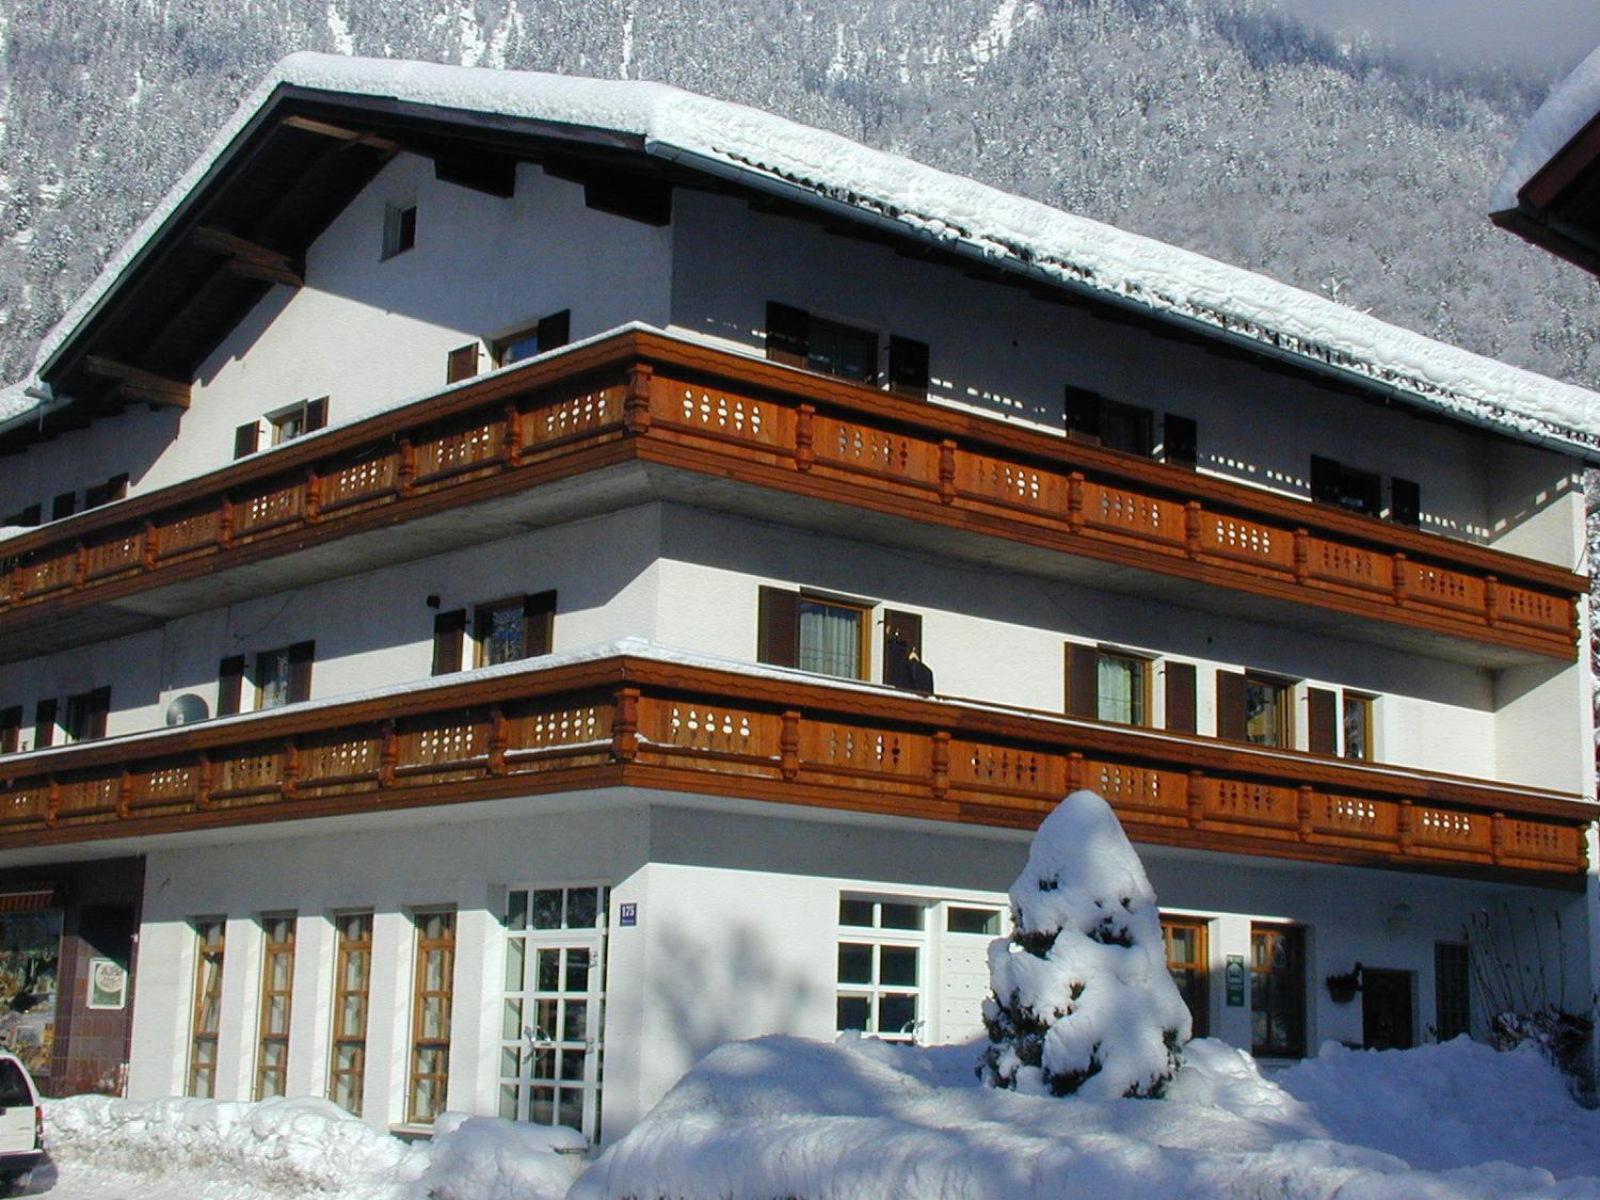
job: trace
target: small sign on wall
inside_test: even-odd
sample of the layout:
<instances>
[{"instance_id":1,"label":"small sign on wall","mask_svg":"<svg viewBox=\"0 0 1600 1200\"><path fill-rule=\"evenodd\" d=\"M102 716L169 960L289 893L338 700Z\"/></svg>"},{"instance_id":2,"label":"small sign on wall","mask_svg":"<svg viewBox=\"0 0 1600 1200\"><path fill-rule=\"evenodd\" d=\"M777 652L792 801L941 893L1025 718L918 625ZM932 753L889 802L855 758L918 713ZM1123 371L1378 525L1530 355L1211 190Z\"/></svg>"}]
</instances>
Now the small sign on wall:
<instances>
[{"instance_id":1,"label":"small sign on wall","mask_svg":"<svg viewBox=\"0 0 1600 1200\"><path fill-rule=\"evenodd\" d=\"M636 902L626 902L619 905L619 926L624 927L633 927L638 925L638 906Z\"/></svg>"},{"instance_id":2,"label":"small sign on wall","mask_svg":"<svg viewBox=\"0 0 1600 1200\"><path fill-rule=\"evenodd\" d=\"M1246 974L1244 955L1228 955L1226 959L1225 975L1226 1003L1228 1007L1244 1007Z\"/></svg>"},{"instance_id":3,"label":"small sign on wall","mask_svg":"<svg viewBox=\"0 0 1600 1200\"><path fill-rule=\"evenodd\" d=\"M127 970L114 960L107 958L91 958L89 962L87 1007L91 1009L120 1010L126 1008L127 988Z\"/></svg>"}]
</instances>

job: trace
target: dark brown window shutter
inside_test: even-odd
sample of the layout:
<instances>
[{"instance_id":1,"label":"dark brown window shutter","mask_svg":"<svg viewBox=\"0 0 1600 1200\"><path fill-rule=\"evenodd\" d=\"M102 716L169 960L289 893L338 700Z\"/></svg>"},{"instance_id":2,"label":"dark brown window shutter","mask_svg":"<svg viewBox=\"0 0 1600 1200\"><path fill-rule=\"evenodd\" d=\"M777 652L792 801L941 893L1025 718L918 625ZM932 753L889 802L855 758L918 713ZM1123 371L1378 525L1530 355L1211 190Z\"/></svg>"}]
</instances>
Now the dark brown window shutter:
<instances>
[{"instance_id":1,"label":"dark brown window shutter","mask_svg":"<svg viewBox=\"0 0 1600 1200\"><path fill-rule=\"evenodd\" d=\"M436 614L434 622L432 674L436 676L456 672L462 670L463 648L467 616L465 608Z\"/></svg>"},{"instance_id":2,"label":"dark brown window shutter","mask_svg":"<svg viewBox=\"0 0 1600 1200\"><path fill-rule=\"evenodd\" d=\"M528 596L524 602L524 656L529 657L551 653L553 649L553 626L557 603L557 592L552 590Z\"/></svg>"},{"instance_id":3,"label":"dark brown window shutter","mask_svg":"<svg viewBox=\"0 0 1600 1200\"><path fill-rule=\"evenodd\" d=\"M1337 754L1337 697L1333 691L1313 687L1307 689L1309 750L1314 753L1332 756Z\"/></svg>"},{"instance_id":4,"label":"dark brown window shutter","mask_svg":"<svg viewBox=\"0 0 1600 1200\"><path fill-rule=\"evenodd\" d=\"M219 666L218 675L219 679L217 705L216 711L218 716L237 714L241 707L242 685L245 668L245 658L241 654L222 658Z\"/></svg>"},{"instance_id":5,"label":"dark brown window shutter","mask_svg":"<svg viewBox=\"0 0 1600 1200\"><path fill-rule=\"evenodd\" d=\"M1166 728L1172 732L1197 733L1196 702L1196 667L1191 663L1169 661L1164 664Z\"/></svg>"},{"instance_id":6,"label":"dark brown window shutter","mask_svg":"<svg viewBox=\"0 0 1600 1200\"><path fill-rule=\"evenodd\" d=\"M22 706L12 706L0 711L0 754L15 753L18 749L20 732L23 716Z\"/></svg>"},{"instance_id":7,"label":"dark brown window shutter","mask_svg":"<svg viewBox=\"0 0 1600 1200\"><path fill-rule=\"evenodd\" d=\"M236 430L233 457L238 459L253 453L259 448L260 432L260 424L257 420L240 426Z\"/></svg>"},{"instance_id":8,"label":"dark brown window shutter","mask_svg":"<svg viewBox=\"0 0 1600 1200\"><path fill-rule=\"evenodd\" d=\"M55 497L52 504L51 515L51 520L60 520L70 516L74 513L76 505L76 492L66 492Z\"/></svg>"},{"instance_id":9,"label":"dark brown window shutter","mask_svg":"<svg viewBox=\"0 0 1600 1200\"><path fill-rule=\"evenodd\" d=\"M1337 504L1339 502L1341 469L1336 461L1313 455L1310 464L1310 489L1312 498L1320 502Z\"/></svg>"},{"instance_id":10,"label":"dark brown window shutter","mask_svg":"<svg viewBox=\"0 0 1600 1200\"><path fill-rule=\"evenodd\" d=\"M882 679L886 684L904 690L918 690L911 666L911 656L913 651L920 662L922 655L922 617L918 614L886 609L883 615L884 635Z\"/></svg>"},{"instance_id":11,"label":"dark brown window shutter","mask_svg":"<svg viewBox=\"0 0 1600 1200\"><path fill-rule=\"evenodd\" d=\"M473 377L478 373L479 355L479 344L474 342L448 352L447 360L447 383L455 383Z\"/></svg>"},{"instance_id":12,"label":"dark brown window shutter","mask_svg":"<svg viewBox=\"0 0 1600 1200\"><path fill-rule=\"evenodd\" d=\"M314 640L292 644L289 648L289 682L288 703L296 703L309 700L311 695L311 679L315 648Z\"/></svg>"},{"instance_id":13,"label":"dark brown window shutter","mask_svg":"<svg viewBox=\"0 0 1600 1200\"><path fill-rule=\"evenodd\" d=\"M1091 719L1098 719L1098 654L1094 648L1068 642L1066 646L1066 710L1068 715Z\"/></svg>"},{"instance_id":14,"label":"dark brown window shutter","mask_svg":"<svg viewBox=\"0 0 1600 1200\"><path fill-rule=\"evenodd\" d=\"M760 591L758 626L758 660L767 664L792 667L797 665L799 633L798 612L798 593L783 589L762 586Z\"/></svg>"},{"instance_id":15,"label":"dark brown window shutter","mask_svg":"<svg viewBox=\"0 0 1600 1200\"><path fill-rule=\"evenodd\" d=\"M35 724L34 749L41 749L54 745L57 717L57 699L51 698L41 700L37 703Z\"/></svg>"},{"instance_id":16,"label":"dark brown window shutter","mask_svg":"<svg viewBox=\"0 0 1600 1200\"><path fill-rule=\"evenodd\" d=\"M1163 416L1163 460L1171 464L1192 467L1197 464L1197 423L1193 419L1169 413Z\"/></svg>"},{"instance_id":17,"label":"dark brown window shutter","mask_svg":"<svg viewBox=\"0 0 1600 1200\"><path fill-rule=\"evenodd\" d=\"M570 308L545 316L538 321L536 328L537 349L541 353L567 345L570 341Z\"/></svg>"},{"instance_id":18,"label":"dark brown window shutter","mask_svg":"<svg viewBox=\"0 0 1600 1200\"><path fill-rule=\"evenodd\" d=\"M102 687L90 692L88 699L88 707L86 737L92 739L106 737L111 691L110 687Z\"/></svg>"},{"instance_id":19,"label":"dark brown window shutter","mask_svg":"<svg viewBox=\"0 0 1600 1200\"><path fill-rule=\"evenodd\" d=\"M892 391L919 398L926 398L930 380L929 347L927 343L907 338L891 335L889 339L889 384Z\"/></svg>"},{"instance_id":20,"label":"dark brown window shutter","mask_svg":"<svg viewBox=\"0 0 1600 1200\"><path fill-rule=\"evenodd\" d=\"M770 301L767 306L767 323L766 349L768 359L793 366L805 366L809 348L809 314L802 309Z\"/></svg>"},{"instance_id":21,"label":"dark brown window shutter","mask_svg":"<svg viewBox=\"0 0 1600 1200\"><path fill-rule=\"evenodd\" d=\"M1420 489L1417 483L1395 476L1391 481L1391 495L1390 518L1396 523L1415 527L1420 524Z\"/></svg>"},{"instance_id":22,"label":"dark brown window shutter","mask_svg":"<svg viewBox=\"0 0 1600 1200\"><path fill-rule=\"evenodd\" d=\"M310 432L322 429L327 425L329 397L323 397L307 401L304 432Z\"/></svg>"},{"instance_id":23,"label":"dark brown window shutter","mask_svg":"<svg viewBox=\"0 0 1600 1200\"><path fill-rule=\"evenodd\" d=\"M1098 438L1100 434L1100 412L1101 398L1097 392L1066 384L1064 398L1064 427L1066 432L1088 438Z\"/></svg>"},{"instance_id":24,"label":"dark brown window shutter","mask_svg":"<svg viewBox=\"0 0 1600 1200\"><path fill-rule=\"evenodd\" d=\"M1243 673L1218 670L1217 675L1217 737L1241 742L1246 740L1245 677Z\"/></svg>"}]
</instances>

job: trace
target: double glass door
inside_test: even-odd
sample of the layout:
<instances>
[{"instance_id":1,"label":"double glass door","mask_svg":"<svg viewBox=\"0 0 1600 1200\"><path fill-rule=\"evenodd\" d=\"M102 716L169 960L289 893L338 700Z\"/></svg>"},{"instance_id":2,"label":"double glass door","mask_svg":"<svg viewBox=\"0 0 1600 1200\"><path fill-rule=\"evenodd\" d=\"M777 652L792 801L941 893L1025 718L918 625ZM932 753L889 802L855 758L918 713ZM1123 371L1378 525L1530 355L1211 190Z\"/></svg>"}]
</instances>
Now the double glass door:
<instances>
[{"instance_id":1,"label":"double glass door","mask_svg":"<svg viewBox=\"0 0 1600 1200\"><path fill-rule=\"evenodd\" d=\"M607 891L603 886L516 889L509 892L506 917L507 945L505 992L502 1026L499 1111L502 1118L575 1128L596 1143L600 1135Z\"/></svg>"}]
</instances>

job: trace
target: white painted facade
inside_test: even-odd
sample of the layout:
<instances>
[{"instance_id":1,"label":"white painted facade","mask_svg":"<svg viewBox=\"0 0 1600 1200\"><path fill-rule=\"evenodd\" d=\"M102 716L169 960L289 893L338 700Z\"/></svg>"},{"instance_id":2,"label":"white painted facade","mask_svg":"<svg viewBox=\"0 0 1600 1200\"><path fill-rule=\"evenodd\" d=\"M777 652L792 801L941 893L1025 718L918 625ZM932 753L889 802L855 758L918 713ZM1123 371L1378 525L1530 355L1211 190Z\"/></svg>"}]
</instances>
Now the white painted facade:
<instances>
[{"instance_id":1,"label":"white painted facade","mask_svg":"<svg viewBox=\"0 0 1600 1200\"><path fill-rule=\"evenodd\" d=\"M499 338L567 309L575 340L637 321L760 356L769 300L932 346L930 401L1058 432L1066 383L1197 421L1202 471L1304 499L1312 453L1420 484L1425 529L1575 568L1582 562L1584 513L1575 458L1372 403L885 249L707 192L676 189L672 223L658 228L585 208L582 187L522 164L509 201L436 181L430 161L399 155L321 235L306 255L304 288L276 287L204 362L187 412L132 410L31 448L0 473L0 513L127 471L133 495L202 475L231 461L236 427L295 402L327 395L331 422L343 424L442 388L449 351ZM146 857L129 1094L146 1099L186 1089L196 985L196 920L224 918L226 931L216 1095L241 1100L254 1094L265 915L295 913L297 934L288 1092L328 1093L336 914L374 914L364 1118L380 1128L404 1124L418 913L445 906L456 914L448 1107L495 1114L505 1101L507 900L516 889L607 887L603 1137L629 1129L693 1062L722 1040L774 1032L834 1036L840 944L864 935L840 926L841 897L919 905L925 928L892 935L918 951L919 1037L952 1042L975 1034L987 937L943 927L948 906L999 909L1026 853L1020 834L619 790L434 808L75 848L70 857L122 851ZM1216 732L1216 672L1253 669L1293 680L1295 746L1306 749L1308 688L1371 695L1377 762L1592 796L1595 787L1588 662L1490 668L1111 590L859 534L633 496L623 508L528 522L503 536L352 574L329 557L324 579L173 617L149 631L0 667L0 708L111 686L110 736L157 729L174 697L194 693L216 711L220 660L314 641L313 701L419 681L430 674L434 613L555 589L557 653L631 636L754 665L760 588L811 588L872 606L870 674L880 684L883 608L918 613L939 694L1060 714L1066 643L1117 647L1153 659L1151 726L1164 725L1162 672L1170 661L1195 665L1198 732ZM1148 847L1145 858L1164 909L1207 922L1212 1034L1249 1047L1250 1003L1228 1004L1223 982L1230 957L1251 955L1252 924L1290 923L1305 929L1308 1042L1362 1039L1360 1004L1336 1004L1320 981L1359 962L1412 973L1415 1030L1433 1021L1435 944L1455 942L1476 910L1560 912L1570 931L1593 928L1594 883L1587 894ZM416 249L380 257L386 206L417 204ZM1595 977L1583 938L1567 946L1573 978ZM50 861L42 851L0 855L0 864Z\"/></svg>"}]
</instances>

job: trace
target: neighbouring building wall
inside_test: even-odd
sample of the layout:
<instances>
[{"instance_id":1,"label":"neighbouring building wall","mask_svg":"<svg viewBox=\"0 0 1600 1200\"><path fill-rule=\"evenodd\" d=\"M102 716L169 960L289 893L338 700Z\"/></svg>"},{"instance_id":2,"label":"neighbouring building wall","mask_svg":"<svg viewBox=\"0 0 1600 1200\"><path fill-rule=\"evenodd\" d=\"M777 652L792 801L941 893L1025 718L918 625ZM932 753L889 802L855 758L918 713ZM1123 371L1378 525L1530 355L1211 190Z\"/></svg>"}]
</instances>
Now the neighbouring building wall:
<instances>
[{"instance_id":1,"label":"neighbouring building wall","mask_svg":"<svg viewBox=\"0 0 1600 1200\"><path fill-rule=\"evenodd\" d=\"M518 167L516 196L507 200L436 180L430 160L407 154L398 157L333 221L306 253L304 287L276 286L200 366L187 412L150 412L138 406L8 460L0 486L0 513L43 501L47 515L52 496L128 472L130 495L161 487L224 465L232 459L236 427L299 401L327 396L329 422L341 423L443 388L448 352L479 338L487 342L528 327L553 312L569 308L574 341L635 320L664 325L668 321L672 227L659 228L585 208L582 185L556 179L527 164ZM386 204L417 204L416 248L382 259Z\"/></svg>"}]
</instances>

